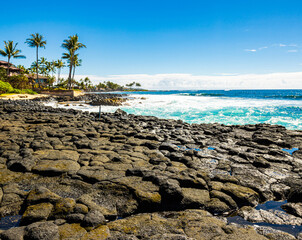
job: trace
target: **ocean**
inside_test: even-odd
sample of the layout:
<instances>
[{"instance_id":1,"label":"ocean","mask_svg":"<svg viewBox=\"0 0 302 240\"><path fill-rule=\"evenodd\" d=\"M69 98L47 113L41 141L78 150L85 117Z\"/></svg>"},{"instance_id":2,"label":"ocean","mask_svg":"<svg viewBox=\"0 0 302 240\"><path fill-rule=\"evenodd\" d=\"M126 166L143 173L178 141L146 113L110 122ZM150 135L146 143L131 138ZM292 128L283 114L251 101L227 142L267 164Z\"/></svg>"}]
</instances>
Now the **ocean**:
<instances>
[{"instance_id":1,"label":"ocean","mask_svg":"<svg viewBox=\"0 0 302 240\"><path fill-rule=\"evenodd\" d=\"M219 123L229 125L236 125L265 123L282 125L289 129L295 129L302 130L302 90L197 90L191 90L187 91L160 91L138 92L120 92L123 94L128 94L131 100L119 108L131 114L155 116L159 118L174 119L180 119L189 123ZM74 105L73 108L96 112L99 111L98 107L86 106L80 106ZM119 107L113 107L103 106L101 111L108 112L113 112Z\"/></svg>"}]
</instances>

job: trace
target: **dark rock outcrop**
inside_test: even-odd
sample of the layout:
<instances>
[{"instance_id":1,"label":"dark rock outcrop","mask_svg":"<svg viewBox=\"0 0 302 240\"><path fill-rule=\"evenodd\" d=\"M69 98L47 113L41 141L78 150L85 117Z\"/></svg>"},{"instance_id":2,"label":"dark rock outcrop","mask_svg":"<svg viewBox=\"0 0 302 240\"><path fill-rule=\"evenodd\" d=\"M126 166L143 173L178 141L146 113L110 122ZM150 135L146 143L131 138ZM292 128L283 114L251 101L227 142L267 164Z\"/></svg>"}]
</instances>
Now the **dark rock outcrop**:
<instances>
[{"instance_id":1,"label":"dark rock outcrop","mask_svg":"<svg viewBox=\"0 0 302 240\"><path fill-rule=\"evenodd\" d=\"M1 239L12 239L12 231L16 233L16 239L187 239L243 239L268 239L270 234L277 236L289 236L282 233L259 228L227 224L225 219L218 219L211 214L224 216L239 209L241 216L252 222L262 222L281 224L299 224L302 219L301 212L301 190L302 162L300 150L291 155L282 148L302 147L302 131L291 131L279 126L264 124L241 126L226 126L218 124L188 124L181 121L167 120L152 117L131 115L120 110L113 114L103 112L100 119L97 113L92 113L47 107L36 101L23 101L0 101L0 218L22 214L20 227L3 231L0 235ZM283 207L287 212L286 216L277 211L255 210L255 205L270 200L289 200Z\"/></svg>"}]
</instances>

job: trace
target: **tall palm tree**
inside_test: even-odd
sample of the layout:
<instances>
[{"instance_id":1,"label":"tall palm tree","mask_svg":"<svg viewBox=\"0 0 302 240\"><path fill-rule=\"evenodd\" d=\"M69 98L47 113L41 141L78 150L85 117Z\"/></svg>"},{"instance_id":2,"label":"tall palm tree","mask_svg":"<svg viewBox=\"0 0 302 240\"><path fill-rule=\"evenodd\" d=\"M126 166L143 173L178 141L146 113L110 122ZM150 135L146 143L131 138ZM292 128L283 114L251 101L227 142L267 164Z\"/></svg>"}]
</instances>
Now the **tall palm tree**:
<instances>
[{"instance_id":1,"label":"tall palm tree","mask_svg":"<svg viewBox=\"0 0 302 240\"><path fill-rule=\"evenodd\" d=\"M60 77L61 70L64 66L65 68L65 63L63 61L59 59L59 60L56 61L55 65L58 70L58 77L57 81L59 81Z\"/></svg>"},{"instance_id":2,"label":"tall palm tree","mask_svg":"<svg viewBox=\"0 0 302 240\"><path fill-rule=\"evenodd\" d=\"M78 58L78 54L76 54L74 58L73 66L73 70L72 79L74 80L75 71L76 67L77 67L81 66L82 62L82 60Z\"/></svg>"},{"instance_id":3,"label":"tall palm tree","mask_svg":"<svg viewBox=\"0 0 302 240\"><path fill-rule=\"evenodd\" d=\"M18 44L19 43L15 43L14 45L13 41L4 41L5 47L4 45L4 50L0 49L0 55L1 55L8 58L8 65L7 72L7 76L9 76L10 72L10 64L11 66L10 59L13 58L27 58L23 55L20 55L21 51L21 50L16 49L16 48Z\"/></svg>"},{"instance_id":4,"label":"tall palm tree","mask_svg":"<svg viewBox=\"0 0 302 240\"><path fill-rule=\"evenodd\" d=\"M54 61L49 62L47 61L46 60L45 67L45 68L48 74L51 73L52 78L55 71L55 68Z\"/></svg>"},{"instance_id":5,"label":"tall palm tree","mask_svg":"<svg viewBox=\"0 0 302 240\"><path fill-rule=\"evenodd\" d=\"M86 89L90 88L88 87L91 86L91 80L87 77L83 80L86 88Z\"/></svg>"},{"instance_id":6,"label":"tall palm tree","mask_svg":"<svg viewBox=\"0 0 302 240\"><path fill-rule=\"evenodd\" d=\"M24 74L29 74L29 69L26 68L22 65L17 65L16 67L20 69L21 69Z\"/></svg>"},{"instance_id":7,"label":"tall palm tree","mask_svg":"<svg viewBox=\"0 0 302 240\"><path fill-rule=\"evenodd\" d=\"M71 87L72 67L73 69L74 63L74 57L77 51L82 48L86 48L87 47L83 44L79 42L78 35L76 34L77 35L69 36L67 40L66 38L63 42L62 47L68 51L69 57L69 69L68 86L69 90ZM63 58L67 56L66 54L64 55L63 53Z\"/></svg>"},{"instance_id":8,"label":"tall palm tree","mask_svg":"<svg viewBox=\"0 0 302 240\"><path fill-rule=\"evenodd\" d=\"M29 46L30 47L36 48L36 60L37 64L36 73L36 79L39 84L39 88L41 84L38 76L39 68L39 63L38 58L39 60L38 53L38 49L41 48L45 48L45 46L47 42L44 40L43 39L44 37L38 33L37 33L29 35L31 36L31 37L27 39L26 38L26 42Z\"/></svg>"}]
</instances>

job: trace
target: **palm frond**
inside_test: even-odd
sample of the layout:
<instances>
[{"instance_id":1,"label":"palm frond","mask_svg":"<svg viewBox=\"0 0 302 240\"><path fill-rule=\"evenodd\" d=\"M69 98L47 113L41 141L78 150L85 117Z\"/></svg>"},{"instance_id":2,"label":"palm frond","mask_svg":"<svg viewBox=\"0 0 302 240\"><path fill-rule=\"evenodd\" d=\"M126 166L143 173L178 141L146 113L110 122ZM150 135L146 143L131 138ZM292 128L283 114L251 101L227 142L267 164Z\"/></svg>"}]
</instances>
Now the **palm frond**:
<instances>
[{"instance_id":1,"label":"palm frond","mask_svg":"<svg viewBox=\"0 0 302 240\"><path fill-rule=\"evenodd\" d=\"M5 44L4 50L0 49L0 55L5 56L9 58L27 58L23 55L20 55L21 51L22 50L17 49L18 43L13 44L15 43L12 41L4 41L4 46Z\"/></svg>"},{"instance_id":2,"label":"palm frond","mask_svg":"<svg viewBox=\"0 0 302 240\"><path fill-rule=\"evenodd\" d=\"M5 57L7 56L7 52L1 49L0 50L0 55L1 55Z\"/></svg>"},{"instance_id":3,"label":"palm frond","mask_svg":"<svg viewBox=\"0 0 302 240\"><path fill-rule=\"evenodd\" d=\"M48 43L44 40L43 39L44 37L38 33L37 33L29 35L32 37L26 39L25 44L26 42L29 46L30 47L36 47L45 48L45 45Z\"/></svg>"}]
</instances>

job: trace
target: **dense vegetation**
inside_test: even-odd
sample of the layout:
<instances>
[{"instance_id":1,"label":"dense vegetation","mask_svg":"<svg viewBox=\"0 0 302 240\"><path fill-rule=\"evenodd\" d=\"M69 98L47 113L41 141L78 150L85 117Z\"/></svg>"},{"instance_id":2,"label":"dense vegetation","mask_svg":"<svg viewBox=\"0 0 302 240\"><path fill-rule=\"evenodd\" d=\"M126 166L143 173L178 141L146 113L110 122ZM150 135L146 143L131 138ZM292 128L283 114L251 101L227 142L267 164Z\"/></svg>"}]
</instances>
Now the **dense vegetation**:
<instances>
[{"instance_id":1,"label":"dense vegetation","mask_svg":"<svg viewBox=\"0 0 302 240\"><path fill-rule=\"evenodd\" d=\"M28 79L24 74L11 76L8 77L6 73L6 70L2 68L0 68L0 94L5 93L18 93L37 94L31 89L29 89L31 86Z\"/></svg>"},{"instance_id":2,"label":"dense vegetation","mask_svg":"<svg viewBox=\"0 0 302 240\"><path fill-rule=\"evenodd\" d=\"M4 50L0 49L0 55L7 58L9 68L5 69L0 67L0 76L1 86L0 93L23 92L21 91L31 92L46 89L77 89L91 91L122 91L139 90L141 84L136 82L128 83L125 87L110 81L105 81L102 83L93 84L88 77L78 80L75 79L75 72L76 68L81 66L83 60L79 58L78 51L87 46L80 42L78 35L69 36L67 39L63 40L61 47L67 51L62 54L62 59L60 59L49 61L44 57L39 57L39 48L45 48L47 43L43 36L38 33L29 35L31 36L25 40L29 47L35 48L36 54L36 58L28 69L22 65L18 65L17 68L21 69L20 73L11 74L11 68L14 67L11 62L15 58L25 58L25 56L21 54L21 50L17 48L18 43L14 43L13 41L4 41ZM60 78L61 71L65 67L69 67L68 79ZM62 61L66 59L66 63ZM23 90L25 89L33 89L31 90ZM54 75L58 73L57 77Z\"/></svg>"}]
</instances>

